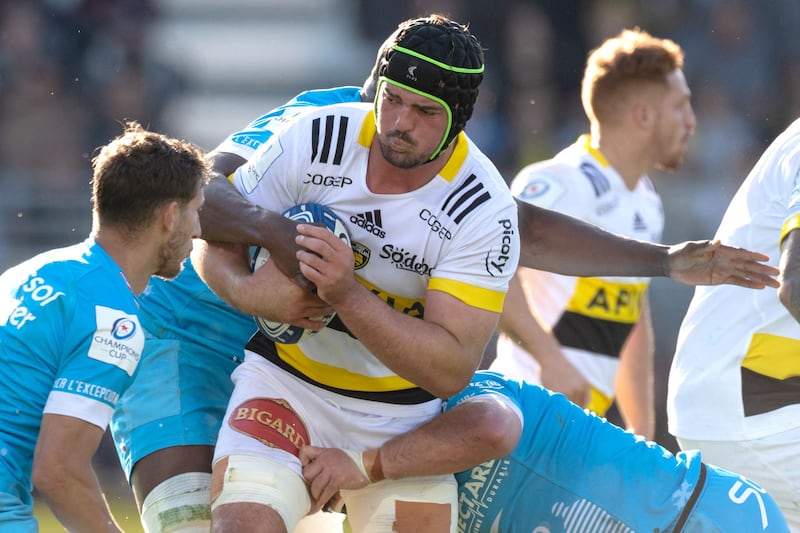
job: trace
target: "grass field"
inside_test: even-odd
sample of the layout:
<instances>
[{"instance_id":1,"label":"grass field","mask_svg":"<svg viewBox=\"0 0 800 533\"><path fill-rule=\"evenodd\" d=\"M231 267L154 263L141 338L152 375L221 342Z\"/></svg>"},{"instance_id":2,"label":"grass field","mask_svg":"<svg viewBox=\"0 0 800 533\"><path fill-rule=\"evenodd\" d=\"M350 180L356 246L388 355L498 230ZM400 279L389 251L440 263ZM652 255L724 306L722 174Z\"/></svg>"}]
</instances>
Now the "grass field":
<instances>
[{"instance_id":1,"label":"grass field","mask_svg":"<svg viewBox=\"0 0 800 533\"><path fill-rule=\"evenodd\" d=\"M127 501L115 500L110 498L109 502L111 507L112 512L117 522L126 533L144 533L140 524L136 507L133 501ZM39 523L40 533L58 533L66 531L66 530L53 515L47 505L37 500L35 507L35 514Z\"/></svg>"}]
</instances>

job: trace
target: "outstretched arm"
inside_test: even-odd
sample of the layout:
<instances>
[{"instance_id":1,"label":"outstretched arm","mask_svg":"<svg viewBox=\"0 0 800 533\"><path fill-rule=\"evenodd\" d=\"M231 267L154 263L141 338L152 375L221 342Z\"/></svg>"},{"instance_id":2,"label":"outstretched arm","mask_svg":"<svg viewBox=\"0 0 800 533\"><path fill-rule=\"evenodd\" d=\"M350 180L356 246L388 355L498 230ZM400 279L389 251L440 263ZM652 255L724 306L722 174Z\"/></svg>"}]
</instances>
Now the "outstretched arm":
<instances>
[{"instance_id":1,"label":"outstretched arm","mask_svg":"<svg viewBox=\"0 0 800 533\"><path fill-rule=\"evenodd\" d=\"M445 474L463 471L489 460L506 456L517 446L522 430L522 425L515 411L498 397L482 396L465 402L447 411L411 432L393 438L379 448L360 452L305 446L300 452L304 476L308 482L313 502L311 512L315 512L337 496L339 489L357 489L382 479L398 479L417 476Z\"/></svg>"},{"instance_id":2,"label":"outstretched arm","mask_svg":"<svg viewBox=\"0 0 800 533\"><path fill-rule=\"evenodd\" d=\"M245 163L244 159L234 154L219 152L212 152L214 176L204 189L205 203L200 212L201 236L206 241L262 246L269 250L272 258L279 270L302 287L309 287L308 283L300 273L296 253L299 249L295 242L296 230L296 222L284 217L279 213L266 210L247 201L226 178L240 166Z\"/></svg>"},{"instance_id":3,"label":"outstretched arm","mask_svg":"<svg viewBox=\"0 0 800 533\"><path fill-rule=\"evenodd\" d=\"M759 253L724 245L717 241L689 241L669 246L627 238L566 215L517 200L521 243L520 265L572 276L624 276L667 277L688 285L706 285L729 284L758 289L768 286L777 287L779 283L773 278L779 274L776 268L763 264L769 257Z\"/></svg>"},{"instance_id":4,"label":"outstretched arm","mask_svg":"<svg viewBox=\"0 0 800 533\"><path fill-rule=\"evenodd\" d=\"M550 328L540 317L527 298L521 277L527 273L523 266L517 272L510 282L498 328L539 364L541 384L548 389L565 394L571 401L583 407L588 407L591 392L590 385L578 369L573 366L563 354L561 345Z\"/></svg>"}]
</instances>

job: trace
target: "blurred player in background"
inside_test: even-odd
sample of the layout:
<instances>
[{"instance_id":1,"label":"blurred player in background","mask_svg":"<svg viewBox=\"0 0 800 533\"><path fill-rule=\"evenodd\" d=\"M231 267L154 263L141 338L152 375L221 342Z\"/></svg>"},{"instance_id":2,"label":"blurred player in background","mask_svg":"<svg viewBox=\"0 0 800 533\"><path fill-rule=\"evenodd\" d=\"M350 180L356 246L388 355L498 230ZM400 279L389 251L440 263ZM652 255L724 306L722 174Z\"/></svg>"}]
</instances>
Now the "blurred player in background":
<instances>
[{"instance_id":1,"label":"blurred player in background","mask_svg":"<svg viewBox=\"0 0 800 533\"><path fill-rule=\"evenodd\" d=\"M774 500L756 484L738 474L704 463L699 451L671 454L668 450L622 429L542 387L486 371L478 371L466 389L448 401L444 413L419 428L391 440L376 449L360 451L307 447L300 451L316 509L354 489L360 489L385 480L455 471L459 486L459 533L530 531L557 533L579 531L735 532L789 532L788 527Z\"/></svg>"},{"instance_id":2,"label":"blurred player in background","mask_svg":"<svg viewBox=\"0 0 800 533\"><path fill-rule=\"evenodd\" d=\"M510 186L517 199L561 212L632 238L651 241L660 241L664 222L661 200L646 173L653 168L676 169L682 165L696 123L690 100L690 92L682 72L683 52L674 41L655 38L642 30L626 30L607 40L589 54L584 74L582 92L583 105L590 124L590 132L549 160L529 165L520 171ZM570 399L602 416L615 399L627 428L652 440L655 430L653 387L654 338L647 292L649 277L572 277L521 267L513 281L501 319L496 358L489 368L564 392Z\"/></svg>"},{"instance_id":3,"label":"blurred player in background","mask_svg":"<svg viewBox=\"0 0 800 533\"><path fill-rule=\"evenodd\" d=\"M699 288L691 301L679 332L675 356L669 373L667 407L669 429L683 449L696 447L712 462L737 471L757 481L775 497L794 532L800 531L800 323L800 194L800 121L794 121L766 150L732 199L715 236L733 244L763 251L780 267L780 290L747 291L732 287Z\"/></svg>"},{"instance_id":4,"label":"blurred player in background","mask_svg":"<svg viewBox=\"0 0 800 533\"><path fill-rule=\"evenodd\" d=\"M91 464L116 403L135 375L145 341L139 320L137 298L153 275L168 278L176 277L200 230L198 211L203 201L202 187L210 172L203 153L193 145L142 129L138 124L129 123L124 133L102 148L93 161L93 228L88 240L74 246L46 252L6 271L0 278L0 420L0 532L38 532L31 493L34 485L61 523L71 531L120 531L107 505Z\"/></svg>"}]
</instances>

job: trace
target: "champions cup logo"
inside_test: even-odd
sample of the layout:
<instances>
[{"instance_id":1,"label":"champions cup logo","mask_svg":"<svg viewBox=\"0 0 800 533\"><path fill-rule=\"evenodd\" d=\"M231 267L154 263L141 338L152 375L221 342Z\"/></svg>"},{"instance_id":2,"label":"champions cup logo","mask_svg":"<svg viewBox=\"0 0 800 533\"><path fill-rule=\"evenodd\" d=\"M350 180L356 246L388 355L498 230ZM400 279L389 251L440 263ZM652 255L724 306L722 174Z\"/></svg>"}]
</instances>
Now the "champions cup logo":
<instances>
[{"instance_id":1,"label":"champions cup logo","mask_svg":"<svg viewBox=\"0 0 800 533\"><path fill-rule=\"evenodd\" d=\"M136 330L136 324L131 320L127 318L122 318L115 321L112 328L112 336L118 340L124 340L129 338L135 334Z\"/></svg>"}]
</instances>

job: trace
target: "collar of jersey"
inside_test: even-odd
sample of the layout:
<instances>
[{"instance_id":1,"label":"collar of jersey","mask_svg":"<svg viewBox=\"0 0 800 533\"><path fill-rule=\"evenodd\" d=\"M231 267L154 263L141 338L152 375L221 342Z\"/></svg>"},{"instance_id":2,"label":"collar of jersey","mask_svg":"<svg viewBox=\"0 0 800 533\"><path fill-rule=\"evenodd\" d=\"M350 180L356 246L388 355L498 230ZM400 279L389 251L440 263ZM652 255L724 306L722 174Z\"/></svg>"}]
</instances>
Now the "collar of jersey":
<instances>
[{"instance_id":1,"label":"collar of jersey","mask_svg":"<svg viewBox=\"0 0 800 533\"><path fill-rule=\"evenodd\" d=\"M588 134L582 134L575 143L581 146L601 164L601 166L605 168L610 166L610 165L605 157L602 153L591 145L591 136Z\"/></svg>"},{"instance_id":2,"label":"collar of jersey","mask_svg":"<svg viewBox=\"0 0 800 533\"><path fill-rule=\"evenodd\" d=\"M439 174L442 178L451 183L466 160L468 153L468 145L465 133L462 130L455 139L455 148L449 159ZM369 112L365 116L358 138L358 143L368 149L376 133L375 117L374 112Z\"/></svg>"}]
</instances>

